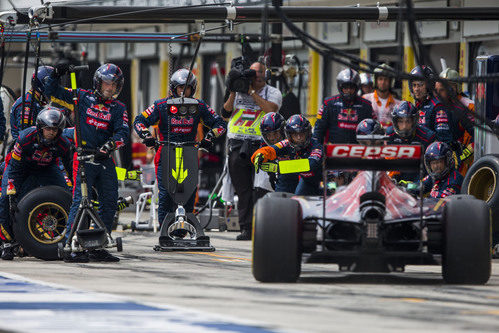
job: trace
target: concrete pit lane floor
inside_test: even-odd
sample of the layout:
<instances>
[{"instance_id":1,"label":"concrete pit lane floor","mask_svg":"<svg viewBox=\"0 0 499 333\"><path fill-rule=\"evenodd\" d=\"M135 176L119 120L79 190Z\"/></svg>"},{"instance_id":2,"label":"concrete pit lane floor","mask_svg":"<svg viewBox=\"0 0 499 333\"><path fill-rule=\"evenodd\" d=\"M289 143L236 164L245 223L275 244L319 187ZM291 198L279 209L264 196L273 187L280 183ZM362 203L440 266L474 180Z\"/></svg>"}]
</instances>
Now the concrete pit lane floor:
<instances>
[{"instance_id":1,"label":"concrete pit lane floor","mask_svg":"<svg viewBox=\"0 0 499 333\"><path fill-rule=\"evenodd\" d=\"M441 268L437 266L408 266L405 273L377 274L359 274L339 272L336 265L303 264L301 277L298 283L282 284L265 284L255 281L251 272L251 242L235 241L236 232L208 232L217 251L210 253L180 252L155 252L152 248L157 242L158 233L123 231L114 234L123 237L124 251L118 255L122 261L118 263L67 264L60 261L45 262L31 257L17 258L11 262L0 261L0 331L5 332L267 332L344 332L353 330L375 332L423 331L432 332L454 332L458 331L499 332L499 260L494 260L491 279L485 286L445 285L441 277ZM133 215L126 213L121 216L122 221L131 221Z\"/></svg>"}]
</instances>

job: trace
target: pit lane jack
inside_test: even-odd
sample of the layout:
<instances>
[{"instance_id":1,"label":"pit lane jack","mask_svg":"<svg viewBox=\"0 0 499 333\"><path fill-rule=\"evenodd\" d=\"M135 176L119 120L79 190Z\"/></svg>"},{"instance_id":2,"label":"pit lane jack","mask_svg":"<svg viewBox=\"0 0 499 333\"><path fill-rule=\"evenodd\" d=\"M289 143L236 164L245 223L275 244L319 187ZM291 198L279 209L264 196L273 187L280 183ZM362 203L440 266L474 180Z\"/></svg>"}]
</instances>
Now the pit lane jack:
<instances>
[{"instance_id":1,"label":"pit lane jack","mask_svg":"<svg viewBox=\"0 0 499 333\"><path fill-rule=\"evenodd\" d=\"M160 141L159 144L164 146L161 152L162 170L162 177L163 185L168 191L177 205L176 213L168 213L162 222L160 231L159 244L154 247L154 251L215 251L214 247L210 245L210 241L209 237L205 235L198 219L192 212L186 212L183 205L185 205L196 189L198 184L198 149L197 142L187 142L179 143L164 141Z\"/></svg>"}]
</instances>

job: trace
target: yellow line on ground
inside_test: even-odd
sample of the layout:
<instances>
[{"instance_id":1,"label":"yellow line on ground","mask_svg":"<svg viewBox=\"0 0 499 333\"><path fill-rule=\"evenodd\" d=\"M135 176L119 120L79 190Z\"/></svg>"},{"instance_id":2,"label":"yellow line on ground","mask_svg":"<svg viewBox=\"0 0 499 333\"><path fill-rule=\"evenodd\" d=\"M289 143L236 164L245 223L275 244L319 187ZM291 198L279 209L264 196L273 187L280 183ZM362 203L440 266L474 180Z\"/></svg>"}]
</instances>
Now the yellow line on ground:
<instances>
[{"instance_id":1,"label":"yellow line on ground","mask_svg":"<svg viewBox=\"0 0 499 333\"><path fill-rule=\"evenodd\" d=\"M465 311L461 311L460 313L462 314L479 315L493 315L498 316L499 314L499 310L485 310L481 311L477 310L469 310Z\"/></svg>"},{"instance_id":2,"label":"yellow line on ground","mask_svg":"<svg viewBox=\"0 0 499 333\"><path fill-rule=\"evenodd\" d=\"M422 303L427 301L427 300L420 298L386 298L382 300L385 301L401 301L415 303Z\"/></svg>"},{"instance_id":3,"label":"yellow line on ground","mask_svg":"<svg viewBox=\"0 0 499 333\"><path fill-rule=\"evenodd\" d=\"M200 254L215 257L219 258L223 258L235 260L240 260L251 261L251 259L235 257L221 255L212 253L202 252L185 252L183 253L194 254Z\"/></svg>"}]
</instances>

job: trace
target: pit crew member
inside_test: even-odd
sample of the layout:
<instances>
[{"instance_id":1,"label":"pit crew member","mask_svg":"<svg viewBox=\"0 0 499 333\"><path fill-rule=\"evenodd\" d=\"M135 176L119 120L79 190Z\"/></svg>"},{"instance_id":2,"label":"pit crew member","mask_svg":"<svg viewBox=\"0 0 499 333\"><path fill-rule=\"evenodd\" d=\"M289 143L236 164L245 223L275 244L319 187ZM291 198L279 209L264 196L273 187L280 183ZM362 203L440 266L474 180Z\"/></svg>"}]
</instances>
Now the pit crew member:
<instances>
[{"instance_id":1,"label":"pit crew member","mask_svg":"<svg viewBox=\"0 0 499 333\"><path fill-rule=\"evenodd\" d=\"M201 141L200 146L207 147L211 146L214 139L219 137L226 132L226 125L222 118L215 113L203 100L198 99L198 109L196 113L192 114L180 115L174 107L170 108L167 102L170 99L179 97L183 94L186 98L194 95L197 85L197 80L195 76L186 69L179 69L172 76L170 83L170 96L156 101L135 118L133 126L136 132L147 147L155 147L157 142L148 129L149 127L157 124L159 129L159 138L161 141L168 140L179 143L182 142L194 141L196 137L198 125L201 122L211 130L206 134L205 138ZM168 212L175 212L176 206L167 189L163 186L162 179L162 173L161 152L164 147L160 146L155 156L154 163L155 162L157 182L159 190L159 205L158 214L159 222L162 223ZM192 212L194 208L195 192L184 206L187 212Z\"/></svg>"},{"instance_id":2,"label":"pit crew member","mask_svg":"<svg viewBox=\"0 0 499 333\"><path fill-rule=\"evenodd\" d=\"M93 81L93 91L77 89L78 111L81 133L81 141L84 149L96 150L95 163L85 163L85 168L88 188L95 187L97 191L100 205L99 214L109 233L112 231L113 219L117 208L118 186L115 164L111 156L114 151L124 145L129 139L129 132L128 117L125 105L117 99L124 84L124 75L119 67L110 62L99 67L94 74ZM67 72L70 66L66 64L56 66L45 87L45 94L62 100L69 104L73 103L73 93L58 84L59 78ZM67 262L78 262L99 261L116 262L120 259L112 255L105 249L87 252L74 252L69 254L63 259ZM73 201L68 219L68 233L74 221L81 199L81 182L78 170L78 162L75 155L73 162Z\"/></svg>"},{"instance_id":3,"label":"pit crew member","mask_svg":"<svg viewBox=\"0 0 499 333\"><path fill-rule=\"evenodd\" d=\"M324 142L327 135L329 143L356 143L356 129L359 122L367 118L376 118L373 112L370 101L356 95L360 84L359 74L355 71L349 68L341 71L337 77L337 87L340 94L326 99L317 114L317 118L314 129L313 137L321 144Z\"/></svg>"},{"instance_id":4,"label":"pit crew member","mask_svg":"<svg viewBox=\"0 0 499 333\"><path fill-rule=\"evenodd\" d=\"M301 159L308 158L310 165L310 171L283 176L279 175L276 186L276 192L287 192L294 193L298 195L319 195L319 185L321 177L322 146L317 140L312 138L312 130L310 122L306 118L301 115L293 115L286 122L285 130L286 139L273 145L260 148L252 155L251 160L255 165L256 169L260 168L260 164L278 159Z\"/></svg>"},{"instance_id":5,"label":"pit crew member","mask_svg":"<svg viewBox=\"0 0 499 333\"><path fill-rule=\"evenodd\" d=\"M452 151L449 146L445 143L437 141L431 144L426 150L424 158L425 167L429 175L422 180L423 192L424 194L428 194L434 198L441 198L460 193L463 180L463 176L455 169L455 164Z\"/></svg>"},{"instance_id":6,"label":"pit crew member","mask_svg":"<svg viewBox=\"0 0 499 333\"><path fill-rule=\"evenodd\" d=\"M394 108L399 105L401 101L395 98L390 89L393 88L394 83L394 79L387 75L394 69L386 64L382 64L375 68L374 73L375 88L374 92L368 94L364 94L363 97L371 102L372 107L377 119L385 129L391 125L391 114Z\"/></svg>"},{"instance_id":7,"label":"pit crew member","mask_svg":"<svg viewBox=\"0 0 499 333\"><path fill-rule=\"evenodd\" d=\"M12 155L2 179L2 194L0 198L0 238L4 245L4 249L2 253L2 260L13 260L13 249L11 245L13 241L12 224L9 212L9 200L11 211L17 211L17 201L34 188L40 186L56 185L68 189L64 177L59 168L60 161L69 169L71 163L70 152L71 144L65 137L61 136L65 123L65 118L61 110L47 105L37 116L36 125L21 131L13 149Z\"/></svg>"}]
</instances>

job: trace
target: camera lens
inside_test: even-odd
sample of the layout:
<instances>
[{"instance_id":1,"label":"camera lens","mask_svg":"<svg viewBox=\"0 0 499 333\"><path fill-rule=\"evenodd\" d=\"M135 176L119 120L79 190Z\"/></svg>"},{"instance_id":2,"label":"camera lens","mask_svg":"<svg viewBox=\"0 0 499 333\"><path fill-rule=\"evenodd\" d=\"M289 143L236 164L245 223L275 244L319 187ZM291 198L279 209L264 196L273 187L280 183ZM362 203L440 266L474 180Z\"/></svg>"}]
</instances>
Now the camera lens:
<instances>
[{"instance_id":1,"label":"camera lens","mask_svg":"<svg viewBox=\"0 0 499 333\"><path fill-rule=\"evenodd\" d=\"M179 111L181 115L183 115L187 114L188 110L188 107L184 105L183 105L179 107Z\"/></svg>"},{"instance_id":2,"label":"camera lens","mask_svg":"<svg viewBox=\"0 0 499 333\"><path fill-rule=\"evenodd\" d=\"M196 114L197 110L197 106L193 105L189 106L189 113L192 115Z\"/></svg>"}]
</instances>

